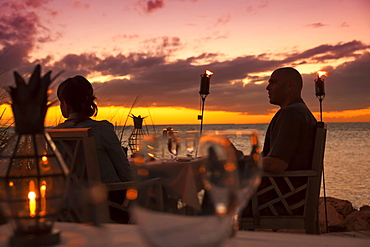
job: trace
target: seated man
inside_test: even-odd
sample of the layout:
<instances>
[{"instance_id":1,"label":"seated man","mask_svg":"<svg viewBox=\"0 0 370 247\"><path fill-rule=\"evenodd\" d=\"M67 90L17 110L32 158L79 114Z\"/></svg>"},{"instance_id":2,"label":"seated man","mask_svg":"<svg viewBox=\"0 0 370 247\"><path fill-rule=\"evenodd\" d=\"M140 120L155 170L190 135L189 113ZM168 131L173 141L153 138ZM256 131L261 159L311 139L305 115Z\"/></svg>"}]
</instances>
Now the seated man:
<instances>
[{"instance_id":1,"label":"seated man","mask_svg":"<svg viewBox=\"0 0 370 247\"><path fill-rule=\"evenodd\" d=\"M291 170L305 170L311 168L315 134L317 121L305 104L301 97L302 83L302 78L299 72L293 68L289 67L276 69L272 74L269 80L266 89L268 92L270 103L280 106L279 110L275 115L269 125L266 133L262 156L263 170L267 172L278 173ZM277 197L276 193L271 191L258 198L258 204L260 205ZM292 179L292 183L296 188L306 183L308 179L296 177L298 178ZM282 191L290 191L282 177L275 180ZM288 203L298 201L304 197L305 190L300 194L287 198ZM263 178L258 190L262 190L272 184L268 178ZM289 213L285 211L283 206L275 205L279 214L285 215ZM272 215L271 210L267 208L259 213L262 215ZM250 207L247 207L242 216L251 216L251 212ZM303 214L303 206L292 211L295 214Z\"/></svg>"}]
</instances>

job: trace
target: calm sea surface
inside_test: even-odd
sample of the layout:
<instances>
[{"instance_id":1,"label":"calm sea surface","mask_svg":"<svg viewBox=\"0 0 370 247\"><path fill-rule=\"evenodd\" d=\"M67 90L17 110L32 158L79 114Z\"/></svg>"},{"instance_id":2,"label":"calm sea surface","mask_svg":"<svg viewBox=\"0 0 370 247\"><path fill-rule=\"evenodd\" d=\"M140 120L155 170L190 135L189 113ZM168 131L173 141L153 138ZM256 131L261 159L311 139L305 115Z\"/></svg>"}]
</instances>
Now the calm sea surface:
<instances>
[{"instance_id":1,"label":"calm sea surface","mask_svg":"<svg viewBox=\"0 0 370 247\"><path fill-rule=\"evenodd\" d=\"M354 207L358 208L364 205L370 205L370 123L327 123L328 127L327 138L324 162L324 168L326 195L327 196L348 200L352 203ZM267 127L267 124L247 124L237 125L224 124L220 125L203 125L203 131L214 130L239 130L254 129L259 131L261 146L263 145L264 138ZM192 130L199 130L199 125L158 125L154 126L145 126L144 129L148 129L149 133L161 133L163 128L171 127L180 132ZM123 145L127 146L126 141L134 128L130 126L125 128L123 136ZM238 149L245 150L243 143L238 142L234 144ZM324 196L323 187L320 195ZM120 130L119 126L116 131L120 134Z\"/></svg>"}]
</instances>

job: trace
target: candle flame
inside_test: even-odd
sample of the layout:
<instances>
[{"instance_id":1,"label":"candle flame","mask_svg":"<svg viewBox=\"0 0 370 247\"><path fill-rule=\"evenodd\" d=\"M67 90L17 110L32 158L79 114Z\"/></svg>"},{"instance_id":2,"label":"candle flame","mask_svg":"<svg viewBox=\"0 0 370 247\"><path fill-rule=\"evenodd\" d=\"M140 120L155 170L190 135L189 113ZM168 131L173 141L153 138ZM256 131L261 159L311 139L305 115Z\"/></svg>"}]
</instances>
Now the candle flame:
<instances>
[{"instance_id":1,"label":"candle flame","mask_svg":"<svg viewBox=\"0 0 370 247\"><path fill-rule=\"evenodd\" d=\"M155 154L153 153L148 153L148 156L152 158L156 157L155 156Z\"/></svg>"},{"instance_id":2,"label":"candle flame","mask_svg":"<svg viewBox=\"0 0 370 247\"><path fill-rule=\"evenodd\" d=\"M46 211L46 181L42 181L40 189L41 201L41 210L40 214L41 216L45 215Z\"/></svg>"},{"instance_id":3,"label":"candle flame","mask_svg":"<svg viewBox=\"0 0 370 247\"><path fill-rule=\"evenodd\" d=\"M215 74L211 71L210 70L206 70L205 73L205 74L207 77L211 77L211 75Z\"/></svg>"},{"instance_id":4,"label":"candle flame","mask_svg":"<svg viewBox=\"0 0 370 247\"><path fill-rule=\"evenodd\" d=\"M32 217L36 216L36 199L35 186L34 181L31 180L29 184L29 190L30 190L28 194L29 204L29 211L30 211L29 215Z\"/></svg>"},{"instance_id":5,"label":"candle flame","mask_svg":"<svg viewBox=\"0 0 370 247\"><path fill-rule=\"evenodd\" d=\"M48 157L46 156L42 156L41 161L42 159L42 163L45 165L48 164Z\"/></svg>"},{"instance_id":6,"label":"candle flame","mask_svg":"<svg viewBox=\"0 0 370 247\"><path fill-rule=\"evenodd\" d=\"M328 72L326 71L319 71L317 72L318 78L321 78L323 76L328 76Z\"/></svg>"}]
</instances>

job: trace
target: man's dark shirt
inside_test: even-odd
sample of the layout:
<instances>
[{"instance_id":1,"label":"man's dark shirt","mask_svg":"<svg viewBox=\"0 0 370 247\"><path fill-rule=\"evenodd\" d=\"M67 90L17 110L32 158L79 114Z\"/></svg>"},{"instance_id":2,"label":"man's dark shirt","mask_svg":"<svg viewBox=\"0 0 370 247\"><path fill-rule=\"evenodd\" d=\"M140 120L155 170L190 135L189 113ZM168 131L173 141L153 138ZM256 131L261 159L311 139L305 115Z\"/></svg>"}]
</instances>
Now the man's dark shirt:
<instances>
[{"instance_id":1,"label":"man's dark shirt","mask_svg":"<svg viewBox=\"0 0 370 247\"><path fill-rule=\"evenodd\" d=\"M265 138L264 146L262 154L264 156L271 156L279 158L287 162L288 166L287 171L296 170L303 170L310 169L312 165L312 159L316 129L316 124L317 122L315 118L302 100L299 100L281 109L276 113L268 127ZM258 198L259 205L260 205L277 197L276 192L270 192L264 194ZM275 178L276 182L283 193L290 190L285 182L283 178ZM303 184L307 183L307 179L299 177L291 180L294 187L296 188ZM302 199L304 196L305 190L300 194L287 198L288 203L291 202L296 202ZM263 178L259 187L258 190L268 187L271 183L268 178ZM284 215L288 214L284 209L283 205L275 205L279 213ZM268 209L260 212L261 215L272 215L272 212ZM303 214L303 208L301 207L293 211L296 214ZM244 215L250 215L249 210L245 210Z\"/></svg>"}]
</instances>

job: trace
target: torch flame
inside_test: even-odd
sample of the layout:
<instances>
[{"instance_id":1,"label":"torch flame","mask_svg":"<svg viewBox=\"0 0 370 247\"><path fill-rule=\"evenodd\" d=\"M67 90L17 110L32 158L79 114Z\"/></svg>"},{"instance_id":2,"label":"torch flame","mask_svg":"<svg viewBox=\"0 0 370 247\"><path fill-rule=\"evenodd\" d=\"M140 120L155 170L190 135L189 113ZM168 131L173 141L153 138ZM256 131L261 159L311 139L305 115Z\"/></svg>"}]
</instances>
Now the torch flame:
<instances>
[{"instance_id":1,"label":"torch flame","mask_svg":"<svg viewBox=\"0 0 370 247\"><path fill-rule=\"evenodd\" d=\"M213 71L207 70L206 69L205 74L208 78L209 77L215 73L211 72Z\"/></svg>"},{"instance_id":2,"label":"torch flame","mask_svg":"<svg viewBox=\"0 0 370 247\"><path fill-rule=\"evenodd\" d=\"M328 72L326 71L319 71L317 72L318 78L321 78L323 76L328 76Z\"/></svg>"}]
</instances>

